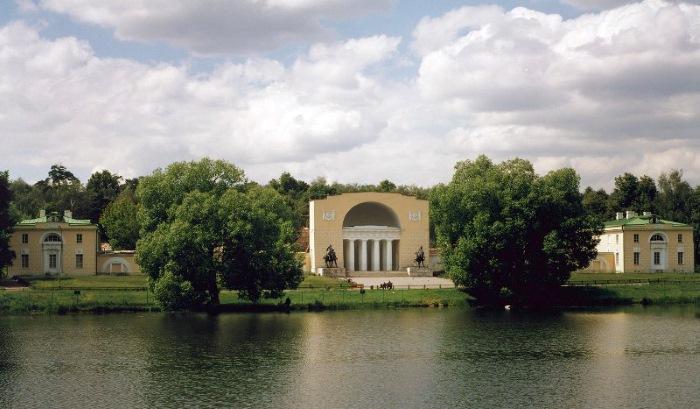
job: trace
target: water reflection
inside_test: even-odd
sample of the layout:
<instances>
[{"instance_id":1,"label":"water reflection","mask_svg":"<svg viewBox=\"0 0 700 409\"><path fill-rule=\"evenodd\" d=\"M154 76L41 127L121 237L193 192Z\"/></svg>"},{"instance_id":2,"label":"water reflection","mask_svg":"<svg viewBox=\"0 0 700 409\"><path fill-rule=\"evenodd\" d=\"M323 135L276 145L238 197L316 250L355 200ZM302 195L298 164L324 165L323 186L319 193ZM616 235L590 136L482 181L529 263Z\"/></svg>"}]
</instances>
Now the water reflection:
<instances>
[{"instance_id":1,"label":"water reflection","mask_svg":"<svg viewBox=\"0 0 700 409\"><path fill-rule=\"evenodd\" d=\"M370 407L690 407L700 400L700 392L695 384L700 376L700 324L695 307L669 308L628 308L605 311L563 311L546 313L491 311L463 309L416 309L401 311L361 311L256 315L235 314L212 317L204 315L136 314L96 316L30 317L0 317L0 408L46 407L274 407L287 408Z\"/></svg>"}]
</instances>

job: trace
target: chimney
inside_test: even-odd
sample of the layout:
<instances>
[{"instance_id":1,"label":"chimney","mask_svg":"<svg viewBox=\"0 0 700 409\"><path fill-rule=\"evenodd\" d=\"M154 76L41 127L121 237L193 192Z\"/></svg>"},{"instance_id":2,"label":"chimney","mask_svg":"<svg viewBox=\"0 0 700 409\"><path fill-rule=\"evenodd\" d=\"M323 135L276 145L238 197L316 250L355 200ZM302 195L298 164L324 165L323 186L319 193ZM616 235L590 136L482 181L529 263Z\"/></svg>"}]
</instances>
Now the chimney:
<instances>
[{"instance_id":1,"label":"chimney","mask_svg":"<svg viewBox=\"0 0 700 409\"><path fill-rule=\"evenodd\" d=\"M46 213L45 209L41 209L40 212L39 217L42 218L46 217Z\"/></svg>"},{"instance_id":2,"label":"chimney","mask_svg":"<svg viewBox=\"0 0 700 409\"><path fill-rule=\"evenodd\" d=\"M620 220L623 219L623 213L621 212L616 212L616 220Z\"/></svg>"},{"instance_id":3,"label":"chimney","mask_svg":"<svg viewBox=\"0 0 700 409\"><path fill-rule=\"evenodd\" d=\"M628 210L626 212L626 219L632 219L630 218L636 217L636 213L634 211Z\"/></svg>"},{"instance_id":4,"label":"chimney","mask_svg":"<svg viewBox=\"0 0 700 409\"><path fill-rule=\"evenodd\" d=\"M64 213L64 217L67 218L72 218L72 211L68 210L65 210Z\"/></svg>"}]
</instances>

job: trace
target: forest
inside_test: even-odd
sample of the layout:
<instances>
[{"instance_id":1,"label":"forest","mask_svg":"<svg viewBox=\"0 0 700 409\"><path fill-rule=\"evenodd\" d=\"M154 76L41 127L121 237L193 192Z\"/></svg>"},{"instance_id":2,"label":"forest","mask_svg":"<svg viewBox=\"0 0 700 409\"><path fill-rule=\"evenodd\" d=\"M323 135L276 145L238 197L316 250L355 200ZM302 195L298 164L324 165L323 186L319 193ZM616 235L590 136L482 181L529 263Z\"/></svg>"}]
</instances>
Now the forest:
<instances>
[{"instance_id":1,"label":"forest","mask_svg":"<svg viewBox=\"0 0 700 409\"><path fill-rule=\"evenodd\" d=\"M104 240L109 242L115 249L133 249L138 238L139 228L136 216L139 205L136 190L142 178L126 179L107 170L96 172L84 183L62 164L54 164L49 169L46 178L31 185L20 178L14 179L9 174L8 185L11 199L9 209L10 221L37 218L41 208L49 213L70 210L74 218L90 220L100 226ZM630 210L640 213L645 211L657 214L663 219L690 224L695 227L696 259L698 261L698 233L700 229L700 185L694 187L684 179L682 170L675 169L662 173L655 179L647 175L638 176L631 173L625 173L616 177L612 191L587 187L580 193L583 207L601 222L615 219L615 213ZM338 194L369 191L384 192L394 192L429 200L434 187L422 187L414 185L398 185L388 180L382 180L375 184L344 184L336 182L329 183L324 177L318 177L309 182L297 179L288 172L284 172L276 179L272 179L264 185L279 192L294 215L294 225L297 231L308 224L308 201ZM258 183L245 180L246 185L254 185Z\"/></svg>"}]
</instances>

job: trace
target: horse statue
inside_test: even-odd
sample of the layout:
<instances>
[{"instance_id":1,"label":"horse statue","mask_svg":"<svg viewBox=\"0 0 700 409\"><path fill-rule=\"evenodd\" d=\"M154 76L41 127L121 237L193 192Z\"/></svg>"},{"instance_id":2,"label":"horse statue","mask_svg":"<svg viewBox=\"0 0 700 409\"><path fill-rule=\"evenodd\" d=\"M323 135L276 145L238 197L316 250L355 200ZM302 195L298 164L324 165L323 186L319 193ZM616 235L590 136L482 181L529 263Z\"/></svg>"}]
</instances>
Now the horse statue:
<instances>
[{"instance_id":1,"label":"horse statue","mask_svg":"<svg viewBox=\"0 0 700 409\"><path fill-rule=\"evenodd\" d=\"M419 249L419 251L415 253L416 257L414 261L417 263L418 267L425 267L424 260L425 262L425 257L422 245Z\"/></svg>"},{"instance_id":2,"label":"horse statue","mask_svg":"<svg viewBox=\"0 0 700 409\"><path fill-rule=\"evenodd\" d=\"M326 268L338 267L337 262L337 257L335 251L332 246L333 245L329 245L323 258L326 264Z\"/></svg>"}]
</instances>

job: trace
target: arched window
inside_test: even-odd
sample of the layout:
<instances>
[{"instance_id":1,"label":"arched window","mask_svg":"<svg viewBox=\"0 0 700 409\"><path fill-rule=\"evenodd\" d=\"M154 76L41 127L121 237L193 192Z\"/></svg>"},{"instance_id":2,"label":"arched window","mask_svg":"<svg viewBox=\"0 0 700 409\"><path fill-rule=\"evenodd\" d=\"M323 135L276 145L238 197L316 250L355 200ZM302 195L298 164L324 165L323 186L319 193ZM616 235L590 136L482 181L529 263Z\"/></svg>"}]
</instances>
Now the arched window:
<instances>
[{"instance_id":1,"label":"arched window","mask_svg":"<svg viewBox=\"0 0 700 409\"><path fill-rule=\"evenodd\" d=\"M62 241L60 236L57 234L50 234L45 237L44 242L60 242Z\"/></svg>"},{"instance_id":2,"label":"arched window","mask_svg":"<svg viewBox=\"0 0 700 409\"><path fill-rule=\"evenodd\" d=\"M650 239L651 242L665 242L665 241L664 237L660 234L657 233L657 234L652 235Z\"/></svg>"}]
</instances>

